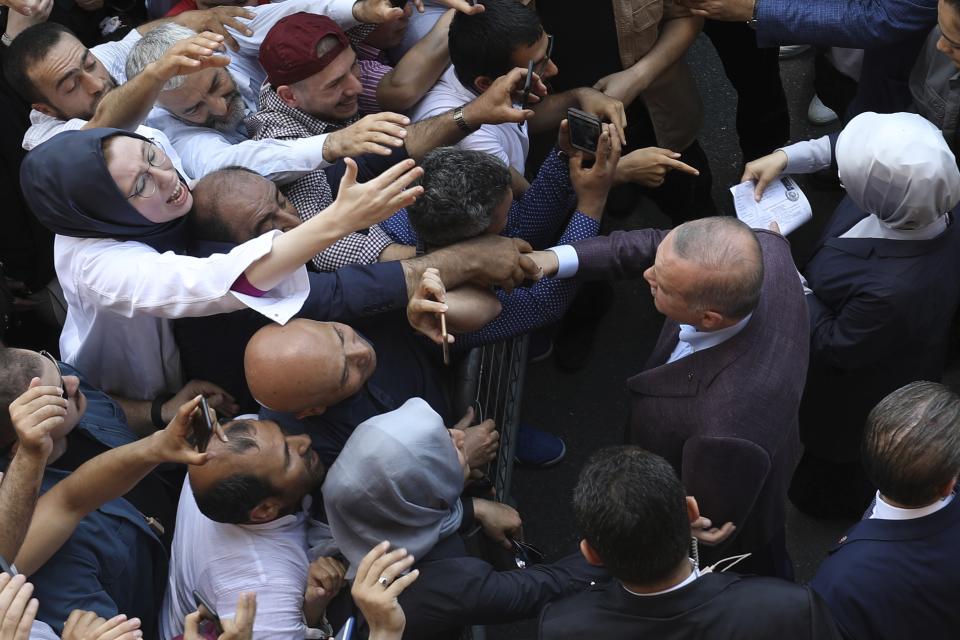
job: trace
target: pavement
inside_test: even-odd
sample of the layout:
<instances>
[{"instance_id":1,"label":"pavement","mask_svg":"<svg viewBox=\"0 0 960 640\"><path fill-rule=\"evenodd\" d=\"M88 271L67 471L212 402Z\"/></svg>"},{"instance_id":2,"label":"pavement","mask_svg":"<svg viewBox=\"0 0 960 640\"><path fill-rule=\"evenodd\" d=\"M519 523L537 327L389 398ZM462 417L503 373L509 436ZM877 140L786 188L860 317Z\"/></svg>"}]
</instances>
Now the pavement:
<instances>
[{"instance_id":1,"label":"pavement","mask_svg":"<svg viewBox=\"0 0 960 640\"><path fill-rule=\"evenodd\" d=\"M542 470L515 469L512 494L523 517L525 538L545 551L551 560L576 552L579 540L569 503L579 470L594 451L605 446L622 443L628 412L625 380L640 369L656 340L662 320L653 305L648 286L640 279L615 283L615 302L601 323L589 362L583 370L570 374L558 371L551 358L528 367L522 414L525 422L564 438L568 453L566 459L553 468ZM714 177L713 196L722 211L732 213L733 207L728 188L740 180L742 162L734 125L736 96L707 37L701 35L688 54L705 106L705 124L699 139L709 158ZM790 507L786 535L799 582L809 581L828 549L853 522L849 521L821 521L806 517ZM808 52L796 58L781 61L781 73L790 106L792 141L813 138L832 132L838 125L820 127L808 124L805 116L812 93L813 52ZM843 194L808 182L801 184L814 209L814 220L790 236L795 256L802 259ZM621 228L669 227L671 222L644 199L628 217L604 221L604 232ZM487 628L487 637L496 640L536 638L535 622Z\"/></svg>"}]
</instances>

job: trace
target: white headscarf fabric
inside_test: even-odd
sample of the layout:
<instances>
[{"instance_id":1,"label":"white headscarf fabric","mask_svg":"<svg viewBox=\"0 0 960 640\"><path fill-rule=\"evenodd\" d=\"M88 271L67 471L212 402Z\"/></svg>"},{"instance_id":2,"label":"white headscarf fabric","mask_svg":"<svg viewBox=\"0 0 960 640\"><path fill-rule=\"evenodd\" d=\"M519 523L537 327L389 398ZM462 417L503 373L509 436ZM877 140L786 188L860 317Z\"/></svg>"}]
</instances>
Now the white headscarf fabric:
<instances>
[{"instance_id":1,"label":"white headscarf fabric","mask_svg":"<svg viewBox=\"0 0 960 640\"><path fill-rule=\"evenodd\" d=\"M919 115L907 113L881 114L865 112L852 119L840 133L836 146L836 157L840 178L850 197L864 212L876 215L880 222L893 229L910 230L923 228L936 221L960 202L960 176L955 159L938 128Z\"/></svg>"},{"instance_id":2,"label":"white headscarf fabric","mask_svg":"<svg viewBox=\"0 0 960 640\"><path fill-rule=\"evenodd\" d=\"M438 541L456 532L462 521L462 505L459 498L464 486L463 471L455 448L441 417L421 398L412 398L398 409L367 420L357 427L329 471L323 486L324 505L334 542L351 565L346 576L352 579L361 560L377 544L388 539L393 548L404 548L418 560L428 553Z\"/></svg>"}]
</instances>

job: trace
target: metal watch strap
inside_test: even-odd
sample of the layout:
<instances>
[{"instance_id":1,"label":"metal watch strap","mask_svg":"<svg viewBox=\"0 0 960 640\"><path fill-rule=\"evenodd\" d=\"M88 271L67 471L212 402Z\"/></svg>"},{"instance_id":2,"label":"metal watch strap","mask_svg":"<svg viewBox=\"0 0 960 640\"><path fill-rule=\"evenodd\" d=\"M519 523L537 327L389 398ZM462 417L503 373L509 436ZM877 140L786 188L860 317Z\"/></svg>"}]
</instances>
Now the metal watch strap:
<instances>
[{"instance_id":1,"label":"metal watch strap","mask_svg":"<svg viewBox=\"0 0 960 640\"><path fill-rule=\"evenodd\" d=\"M470 126L463 117L463 107L461 106L453 109L453 118L458 128L466 133L470 134L476 131L476 128Z\"/></svg>"}]
</instances>

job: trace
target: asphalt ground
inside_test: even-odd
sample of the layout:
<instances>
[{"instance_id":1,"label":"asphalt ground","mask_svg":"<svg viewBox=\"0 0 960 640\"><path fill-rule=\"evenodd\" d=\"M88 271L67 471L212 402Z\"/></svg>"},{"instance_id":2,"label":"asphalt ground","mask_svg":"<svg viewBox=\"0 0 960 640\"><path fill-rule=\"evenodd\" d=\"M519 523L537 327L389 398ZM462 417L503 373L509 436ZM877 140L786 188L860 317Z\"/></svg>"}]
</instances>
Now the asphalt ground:
<instances>
[{"instance_id":1,"label":"asphalt ground","mask_svg":"<svg viewBox=\"0 0 960 640\"><path fill-rule=\"evenodd\" d=\"M512 494L523 518L526 539L542 548L552 560L577 551L578 538L569 501L579 472L589 456L600 447L622 443L628 414L626 379L639 370L656 341L663 318L654 308L647 284L641 279L614 283L615 301L601 323L586 367L574 374L558 371L553 358L528 366L522 413L524 421L564 438L568 456L558 466L542 470L515 469ZM734 211L728 188L739 181L743 164L734 125L736 96L707 37L701 35L686 57L697 80L706 111L700 142L709 157L714 180L713 195L718 207L727 214ZM817 521L790 508L787 527L788 544L800 583L808 581L831 546L853 522L849 521ZM813 54L812 50L796 58L781 61L781 73L791 112L791 135L793 141L818 137L835 130L839 126L813 126L805 118L812 94ZM814 209L814 220L790 236L796 258L802 260L843 194L807 181L800 182ZM649 200L642 199L628 217L604 219L604 231L650 227L666 228L672 225ZM536 625L532 622L488 628L486 637L496 639L536 638Z\"/></svg>"}]
</instances>

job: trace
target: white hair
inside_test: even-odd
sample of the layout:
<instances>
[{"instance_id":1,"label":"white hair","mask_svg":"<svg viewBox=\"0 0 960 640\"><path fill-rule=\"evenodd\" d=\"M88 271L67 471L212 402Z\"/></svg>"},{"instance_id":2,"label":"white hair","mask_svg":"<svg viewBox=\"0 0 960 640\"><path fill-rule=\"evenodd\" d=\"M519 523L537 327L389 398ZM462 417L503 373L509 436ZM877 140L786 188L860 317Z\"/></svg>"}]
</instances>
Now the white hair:
<instances>
[{"instance_id":1,"label":"white hair","mask_svg":"<svg viewBox=\"0 0 960 640\"><path fill-rule=\"evenodd\" d=\"M147 33L134 45L127 58L125 66L126 75L128 80L137 76L150 64L158 60L175 44L180 41L198 35L193 30L168 21ZM183 85L185 81L185 76L181 75L172 78L162 87L161 91L168 91L176 89Z\"/></svg>"}]
</instances>

